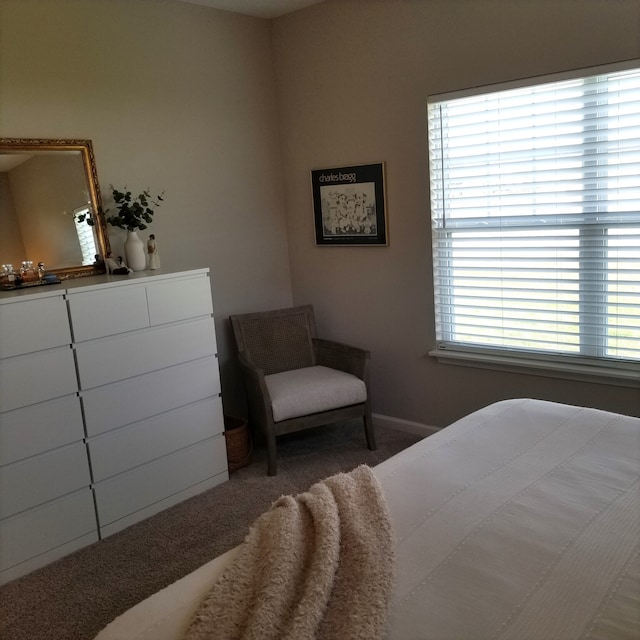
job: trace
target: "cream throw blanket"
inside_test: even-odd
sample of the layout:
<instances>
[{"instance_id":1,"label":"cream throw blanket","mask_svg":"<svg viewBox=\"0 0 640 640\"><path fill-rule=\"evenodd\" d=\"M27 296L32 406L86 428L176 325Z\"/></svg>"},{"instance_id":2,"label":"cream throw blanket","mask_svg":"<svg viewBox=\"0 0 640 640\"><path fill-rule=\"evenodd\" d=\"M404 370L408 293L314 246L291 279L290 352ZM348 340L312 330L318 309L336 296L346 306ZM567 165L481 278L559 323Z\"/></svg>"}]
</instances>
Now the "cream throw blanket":
<instances>
[{"instance_id":1,"label":"cream throw blanket","mask_svg":"<svg viewBox=\"0 0 640 640\"><path fill-rule=\"evenodd\" d=\"M386 502L377 480L368 466L362 465L350 473L335 475L316 484L307 492L294 497L284 496L275 501L270 510L255 521L244 542L240 554L212 588L198 609L185 636L185 640L316 640L374 640L384 636L393 580L393 536Z\"/></svg>"}]
</instances>

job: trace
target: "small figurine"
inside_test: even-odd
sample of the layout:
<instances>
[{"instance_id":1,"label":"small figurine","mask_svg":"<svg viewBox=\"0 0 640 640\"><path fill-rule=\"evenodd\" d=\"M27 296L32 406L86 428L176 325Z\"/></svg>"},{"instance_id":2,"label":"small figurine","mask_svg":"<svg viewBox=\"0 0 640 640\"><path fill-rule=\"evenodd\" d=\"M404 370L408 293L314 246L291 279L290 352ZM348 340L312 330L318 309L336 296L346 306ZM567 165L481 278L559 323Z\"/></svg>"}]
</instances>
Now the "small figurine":
<instances>
[{"instance_id":1,"label":"small figurine","mask_svg":"<svg viewBox=\"0 0 640 640\"><path fill-rule=\"evenodd\" d=\"M160 269L160 259L155 239L155 234L150 234L147 245L147 252L149 256L149 269L153 270Z\"/></svg>"},{"instance_id":2,"label":"small figurine","mask_svg":"<svg viewBox=\"0 0 640 640\"><path fill-rule=\"evenodd\" d=\"M119 256L117 262L112 256L111 251L107 255L106 264L108 273L118 275L128 275L131 271L124 262L121 256Z\"/></svg>"},{"instance_id":3,"label":"small figurine","mask_svg":"<svg viewBox=\"0 0 640 640\"><path fill-rule=\"evenodd\" d=\"M107 255L106 262L107 272L111 274L111 273L115 272L113 271L118 268L118 264L112 256L111 252L110 251Z\"/></svg>"}]
</instances>

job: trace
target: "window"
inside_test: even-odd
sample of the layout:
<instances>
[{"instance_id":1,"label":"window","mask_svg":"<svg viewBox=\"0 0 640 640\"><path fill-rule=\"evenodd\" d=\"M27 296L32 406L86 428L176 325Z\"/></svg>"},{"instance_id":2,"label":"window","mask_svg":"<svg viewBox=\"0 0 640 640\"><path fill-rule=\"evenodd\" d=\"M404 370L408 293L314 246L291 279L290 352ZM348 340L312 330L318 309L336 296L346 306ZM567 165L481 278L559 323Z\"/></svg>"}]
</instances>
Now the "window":
<instances>
[{"instance_id":1,"label":"window","mask_svg":"<svg viewBox=\"0 0 640 640\"><path fill-rule=\"evenodd\" d=\"M428 105L429 151L437 343L439 352L474 358L518 357L533 363L563 363L637 379L640 356L640 61L623 65L602 67L572 74L430 98Z\"/></svg>"},{"instance_id":2,"label":"window","mask_svg":"<svg viewBox=\"0 0 640 640\"><path fill-rule=\"evenodd\" d=\"M92 265L95 261L97 252L93 228L84 220L90 213L90 206L84 206L77 209L73 212L76 231L78 238L82 254L82 266Z\"/></svg>"}]
</instances>

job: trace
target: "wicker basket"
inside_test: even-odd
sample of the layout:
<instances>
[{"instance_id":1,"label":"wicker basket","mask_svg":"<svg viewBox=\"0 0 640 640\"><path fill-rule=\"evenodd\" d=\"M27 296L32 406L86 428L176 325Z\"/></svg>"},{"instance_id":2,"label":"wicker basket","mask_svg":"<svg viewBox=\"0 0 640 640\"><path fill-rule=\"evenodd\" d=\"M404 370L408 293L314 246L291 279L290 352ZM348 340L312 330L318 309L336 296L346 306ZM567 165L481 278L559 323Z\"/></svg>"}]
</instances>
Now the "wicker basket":
<instances>
[{"instance_id":1,"label":"wicker basket","mask_svg":"<svg viewBox=\"0 0 640 640\"><path fill-rule=\"evenodd\" d=\"M234 471L249 464L251 460L252 448L251 434L246 420L232 416L224 415L226 448L227 452L228 467L230 472Z\"/></svg>"}]
</instances>

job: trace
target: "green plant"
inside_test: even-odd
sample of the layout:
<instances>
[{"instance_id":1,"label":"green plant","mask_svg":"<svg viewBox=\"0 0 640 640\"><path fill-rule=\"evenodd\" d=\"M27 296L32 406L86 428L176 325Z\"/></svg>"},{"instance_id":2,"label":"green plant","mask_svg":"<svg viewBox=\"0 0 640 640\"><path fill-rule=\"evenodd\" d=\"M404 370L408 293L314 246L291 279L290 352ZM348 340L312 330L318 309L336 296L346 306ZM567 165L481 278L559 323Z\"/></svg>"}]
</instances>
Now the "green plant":
<instances>
[{"instance_id":1,"label":"green plant","mask_svg":"<svg viewBox=\"0 0 640 640\"><path fill-rule=\"evenodd\" d=\"M72 216L76 220L80 222L86 222L90 226L95 226L95 219L91 212L90 208L84 209L84 213L78 213L72 212L70 213L65 211L64 213Z\"/></svg>"},{"instance_id":2,"label":"green plant","mask_svg":"<svg viewBox=\"0 0 640 640\"><path fill-rule=\"evenodd\" d=\"M128 231L143 230L147 228L147 223L151 223L154 212L152 205L156 208L160 206L163 201L164 191L155 197L151 196L150 191L147 189L134 198L125 185L123 192L110 185L112 192L112 196L117 210L117 214L106 216L106 221L112 225ZM108 208L105 212L105 214L109 212Z\"/></svg>"}]
</instances>

